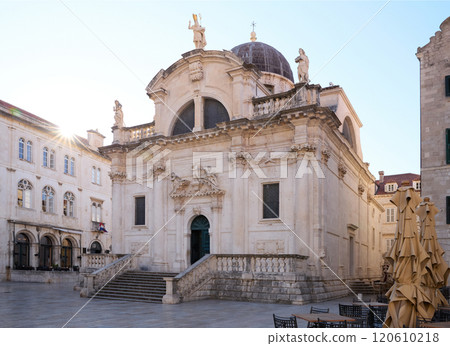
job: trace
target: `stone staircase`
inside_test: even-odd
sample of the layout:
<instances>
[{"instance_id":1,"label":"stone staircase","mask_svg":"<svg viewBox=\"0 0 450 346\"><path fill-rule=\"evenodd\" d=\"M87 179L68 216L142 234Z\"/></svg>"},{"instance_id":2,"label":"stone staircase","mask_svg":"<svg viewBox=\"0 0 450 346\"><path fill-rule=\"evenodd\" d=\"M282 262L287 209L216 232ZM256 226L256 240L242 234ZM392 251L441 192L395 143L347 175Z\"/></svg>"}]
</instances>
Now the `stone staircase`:
<instances>
[{"instance_id":1,"label":"stone staircase","mask_svg":"<svg viewBox=\"0 0 450 346\"><path fill-rule=\"evenodd\" d=\"M166 292L166 284L162 277L173 277L177 274L173 273L147 272L140 271L127 271L112 280L95 295L95 298L100 299L121 300L154 303L162 303L162 298Z\"/></svg>"},{"instance_id":2,"label":"stone staircase","mask_svg":"<svg viewBox=\"0 0 450 346\"><path fill-rule=\"evenodd\" d=\"M362 294L365 296L375 295L378 293L371 284L365 281L359 280L354 280L356 281L351 281L349 282L349 286L354 292L358 294Z\"/></svg>"}]
</instances>

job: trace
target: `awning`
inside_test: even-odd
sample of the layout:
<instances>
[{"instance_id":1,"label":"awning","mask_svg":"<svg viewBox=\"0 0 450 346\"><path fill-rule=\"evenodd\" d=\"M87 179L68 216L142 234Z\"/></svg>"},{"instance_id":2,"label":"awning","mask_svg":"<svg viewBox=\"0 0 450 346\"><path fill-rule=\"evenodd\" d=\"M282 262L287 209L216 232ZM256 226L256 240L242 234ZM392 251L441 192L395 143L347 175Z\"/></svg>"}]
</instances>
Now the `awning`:
<instances>
[{"instance_id":1,"label":"awning","mask_svg":"<svg viewBox=\"0 0 450 346\"><path fill-rule=\"evenodd\" d=\"M78 234L80 235L84 232L76 230L71 230L60 228L53 227L53 229L60 231L62 231L67 233Z\"/></svg>"}]
</instances>

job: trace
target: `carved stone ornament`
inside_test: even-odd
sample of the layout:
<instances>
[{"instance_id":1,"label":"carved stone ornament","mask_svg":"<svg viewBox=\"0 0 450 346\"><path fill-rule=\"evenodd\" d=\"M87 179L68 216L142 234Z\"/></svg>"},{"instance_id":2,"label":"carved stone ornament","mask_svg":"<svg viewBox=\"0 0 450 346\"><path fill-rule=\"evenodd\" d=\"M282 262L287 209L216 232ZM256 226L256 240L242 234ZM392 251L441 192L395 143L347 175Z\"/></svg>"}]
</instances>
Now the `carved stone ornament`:
<instances>
[{"instance_id":1,"label":"carved stone ornament","mask_svg":"<svg viewBox=\"0 0 450 346\"><path fill-rule=\"evenodd\" d=\"M360 184L358 186L358 192L361 197L363 193L364 193L365 189L364 185Z\"/></svg>"},{"instance_id":2,"label":"carved stone ornament","mask_svg":"<svg viewBox=\"0 0 450 346\"><path fill-rule=\"evenodd\" d=\"M203 66L201 62L200 61L196 61L189 64L189 68L191 81L198 81L202 79L203 79Z\"/></svg>"},{"instance_id":3,"label":"carved stone ornament","mask_svg":"<svg viewBox=\"0 0 450 346\"><path fill-rule=\"evenodd\" d=\"M108 174L112 181L115 182L120 182L126 179L127 177L127 176L126 172L114 171L116 172L110 171Z\"/></svg>"},{"instance_id":4,"label":"carved stone ornament","mask_svg":"<svg viewBox=\"0 0 450 346\"><path fill-rule=\"evenodd\" d=\"M346 173L347 173L347 169L343 163L339 163L338 168L338 174L340 179L343 179Z\"/></svg>"},{"instance_id":5,"label":"carved stone ornament","mask_svg":"<svg viewBox=\"0 0 450 346\"><path fill-rule=\"evenodd\" d=\"M155 176L157 176L165 172L166 168L166 163L162 162L158 162L160 163L154 165L153 170L154 177Z\"/></svg>"},{"instance_id":6,"label":"carved stone ornament","mask_svg":"<svg viewBox=\"0 0 450 346\"><path fill-rule=\"evenodd\" d=\"M185 179L179 178L173 171L171 175L172 189L169 195L173 198L198 197L203 196L223 195L225 191L218 188L217 174L211 173L204 168L200 168L200 176L192 178L192 180Z\"/></svg>"},{"instance_id":7,"label":"carved stone ornament","mask_svg":"<svg viewBox=\"0 0 450 346\"><path fill-rule=\"evenodd\" d=\"M304 144L297 145L292 145L291 147L291 151L296 152L313 152L313 154L316 150L316 146L313 144L308 143L304 143Z\"/></svg>"},{"instance_id":8,"label":"carved stone ornament","mask_svg":"<svg viewBox=\"0 0 450 346\"><path fill-rule=\"evenodd\" d=\"M201 215L201 207L194 207L193 209L193 213L198 216L199 215Z\"/></svg>"},{"instance_id":9,"label":"carved stone ornament","mask_svg":"<svg viewBox=\"0 0 450 346\"><path fill-rule=\"evenodd\" d=\"M327 164L329 159L331 156L331 154L329 150L328 149L324 149L323 151L322 149L321 155L322 153L321 159L324 164Z\"/></svg>"}]
</instances>

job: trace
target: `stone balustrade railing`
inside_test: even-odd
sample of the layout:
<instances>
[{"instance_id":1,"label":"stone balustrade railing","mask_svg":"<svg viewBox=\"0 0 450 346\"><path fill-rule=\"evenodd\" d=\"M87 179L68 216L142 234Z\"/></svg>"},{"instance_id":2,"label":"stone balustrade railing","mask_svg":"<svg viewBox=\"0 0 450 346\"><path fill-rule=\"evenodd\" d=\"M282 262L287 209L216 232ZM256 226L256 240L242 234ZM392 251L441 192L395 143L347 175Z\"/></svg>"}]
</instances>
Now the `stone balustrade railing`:
<instances>
[{"instance_id":1,"label":"stone balustrade railing","mask_svg":"<svg viewBox=\"0 0 450 346\"><path fill-rule=\"evenodd\" d=\"M224 275L241 274L250 274L256 276L271 276L289 273L295 274L305 272L306 256L294 255L256 255L252 254L246 255L235 255L211 254L205 256L200 260L183 272L172 278L165 278L166 284L166 294L163 299L163 303L174 304L184 300L195 292L199 287L203 286L206 282Z\"/></svg>"},{"instance_id":2,"label":"stone balustrade railing","mask_svg":"<svg viewBox=\"0 0 450 346\"><path fill-rule=\"evenodd\" d=\"M137 126L127 128L128 136L127 136L128 141L136 141L143 138L147 138L153 136L155 133L154 127L154 123L146 123L148 124L144 124Z\"/></svg>"},{"instance_id":3,"label":"stone balustrade railing","mask_svg":"<svg viewBox=\"0 0 450 346\"><path fill-rule=\"evenodd\" d=\"M109 281L114 277L121 272L128 270L134 269L135 265L134 257L130 254L129 254L122 257L91 273L87 273L81 274L84 276L83 285L82 290L81 288L80 296L85 297L90 297L101 288Z\"/></svg>"},{"instance_id":4,"label":"stone balustrade railing","mask_svg":"<svg viewBox=\"0 0 450 346\"><path fill-rule=\"evenodd\" d=\"M83 254L82 256L81 267L84 268L88 269L89 268L93 268L98 269L104 267L109 264L116 260L120 257L119 255L111 254Z\"/></svg>"},{"instance_id":5,"label":"stone balustrade railing","mask_svg":"<svg viewBox=\"0 0 450 346\"><path fill-rule=\"evenodd\" d=\"M253 116L260 116L267 115L298 107L309 105L320 104L320 93L318 89L315 85L303 85L299 84L292 90L282 93L253 99Z\"/></svg>"}]
</instances>

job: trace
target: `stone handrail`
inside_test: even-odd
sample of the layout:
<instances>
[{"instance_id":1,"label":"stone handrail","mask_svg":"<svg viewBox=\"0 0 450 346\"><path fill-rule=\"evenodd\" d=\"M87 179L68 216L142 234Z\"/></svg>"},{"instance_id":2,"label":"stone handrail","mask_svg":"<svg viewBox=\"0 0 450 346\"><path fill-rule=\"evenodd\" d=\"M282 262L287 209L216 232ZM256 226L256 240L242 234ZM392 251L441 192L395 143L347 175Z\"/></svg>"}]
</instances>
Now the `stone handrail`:
<instances>
[{"instance_id":1,"label":"stone handrail","mask_svg":"<svg viewBox=\"0 0 450 346\"><path fill-rule=\"evenodd\" d=\"M90 297L116 275L122 271L133 269L135 265L134 257L130 253L97 270L91 273L82 274L84 277L83 283L83 287L81 291L80 296L85 297Z\"/></svg>"},{"instance_id":2,"label":"stone handrail","mask_svg":"<svg viewBox=\"0 0 450 346\"><path fill-rule=\"evenodd\" d=\"M164 278L166 281L166 294L163 299L163 303L174 304L178 303L197 290L209 280L224 273L239 273L243 274L248 273L255 275L268 275L304 272L304 261L308 256L294 255L260 255L248 254L241 255L211 254L205 256L200 260L180 274L173 278Z\"/></svg>"},{"instance_id":3,"label":"stone handrail","mask_svg":"<svg viewBox=\"0 0 450 346\"><path fill-rule=\"evenodd\" d=\"M93 268L98 269L104 267L109 264L121 257L120 256L115 254L98 254L92 253L94 254L83 254L82 256L82 260L81 267L85 269Z\"/></svg>"},{"instance_id":4,"label":"stone handrail","mask_svg":"<svg viewBox=\"0 0 450 346\"><path fill-rule=\"evenodd\" d=\"M287 92L272 95L253 99L253 115L256 117L275 113L281 111L308 105L320 104L319 90L315 86L303 85L297 84L295 88Z\"/></svg>"},{"instance_id":5,"label":"stone handrail","mask_svg":"<svg viewBox=\"0 0 450 346\"><path fill-rule=\"evenodd\" d=\"M148 124L144 124L137 126L127 128L127 132L129 133L128 140L132 142L132 141L136 141L143 138L147 138L153 136L155 133L154 123L146 123Z\"/></svg>"}]
</instances>

